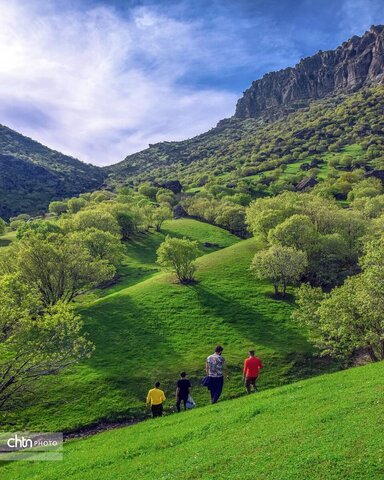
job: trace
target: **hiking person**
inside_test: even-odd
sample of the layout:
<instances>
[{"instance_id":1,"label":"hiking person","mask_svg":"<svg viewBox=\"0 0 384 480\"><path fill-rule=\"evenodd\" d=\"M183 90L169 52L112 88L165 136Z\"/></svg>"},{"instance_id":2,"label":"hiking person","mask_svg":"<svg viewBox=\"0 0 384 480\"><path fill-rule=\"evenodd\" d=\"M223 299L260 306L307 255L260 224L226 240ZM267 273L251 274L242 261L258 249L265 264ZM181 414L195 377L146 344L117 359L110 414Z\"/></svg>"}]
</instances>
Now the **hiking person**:
<instances>
[{"instance_id":1,"label":"hiking person","mask_svg":"<svg viewBox=\"0 0 384 480\"><path fill-rule=\"evenodd\" d=\"M181 408L180 407L182 401L184 404L184 410L188 409L187 408L187 402L189 394L190 394L191 384L187 376L186 372L181 372L180 377L180 378L177 383L176 396L176 406L177 412L180 412Z\"/></svg>"},{"instance_id":2,"label":"hiking person","mask_svg":"<svg viewBox=\"0 0 384 480\"><path fill-rule=\"evenodd\" d=\"M256 382L259 375L259 372L263 366L260 358L256 357L254 351L250 349L248 358L244 360L243 376L243 380L248 394L252 393L251 392L251 385L253 386L254 392L258 392Z\"/></svg>"},{"instance_id":3,"label":"hiking person","mask_svg":"<svg viewBox=\"0 0 384 480\"><path fill-rule=\"evenodd\" d=\"M146 403L151 405L151 410L153 418L157 417L161 417L163 413L163 403L166 399L164 392L160 388L160 382L156 382L154 388L149 390L146 401Z\"/></svg>"},{"instance_id":4,"label":"hiking person","mask_svg":"<svg viewBox=\"0 0 384 480\"><path fill-rule=\"evenodd\" d=\"M207 358L206 363L207 386L210 391L212 404L216 403L219 399L222 392L224 380L224 372L225 360L222 355L223 347L217 346L214 353Z\"/></svg>"}]
</instances>

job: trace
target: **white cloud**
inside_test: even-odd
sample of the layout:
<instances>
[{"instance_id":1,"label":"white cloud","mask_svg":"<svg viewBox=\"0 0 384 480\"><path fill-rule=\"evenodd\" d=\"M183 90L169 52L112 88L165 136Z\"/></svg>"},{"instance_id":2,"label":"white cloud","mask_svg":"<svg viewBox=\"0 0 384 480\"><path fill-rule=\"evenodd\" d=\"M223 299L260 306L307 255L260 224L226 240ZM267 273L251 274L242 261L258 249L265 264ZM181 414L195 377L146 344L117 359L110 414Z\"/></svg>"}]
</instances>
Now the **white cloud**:
<instances>
[{"instance_id":1,"label":"white cloud","mask_svg":"<svg viewBox=\"0 0 384 480\"><path fill-rule=\"evenodd\" d=\"M208 68L209 57L202 60L203 40L199 25L176 20L146 8L138 8L131 11L129 17L123 18L112 9L101 7L85 10L57 9L54 3L0 0L0 122L36 139L49 146L88 162L106 164L121 160L126 155L157 141L186 138L206 130L233 112L236 96L224 90L186 88L179 80L186 75L193 64Z\"/></svg>"},{"instance_id":2,"label":"white cloud","mask_svg":"<svg viewBox=\"0 0 384 480\"><path fill-rule=\"evenodd\" d=\"M379 19L383 19L383 0L343 0L341 11L342 12L341 19L341 28L345 35L360 35L365 31L373 24L377 23Z\"/></svg>"}]
</instances>

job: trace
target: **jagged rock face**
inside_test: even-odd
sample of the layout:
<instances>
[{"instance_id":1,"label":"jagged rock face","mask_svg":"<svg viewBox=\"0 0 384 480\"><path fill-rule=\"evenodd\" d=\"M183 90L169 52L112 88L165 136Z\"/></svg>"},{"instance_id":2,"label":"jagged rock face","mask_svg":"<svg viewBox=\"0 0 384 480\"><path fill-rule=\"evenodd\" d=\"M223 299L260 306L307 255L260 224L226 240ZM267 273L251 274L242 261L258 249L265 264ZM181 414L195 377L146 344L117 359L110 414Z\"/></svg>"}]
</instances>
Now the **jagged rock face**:
<instances>
[{"instance_id":1,"label":"jagged rock face","mask_svg":"<svg viewBox=\"0 0 384 480\"><path fill-rule=\"evenodd\" d=\"M320 52L313 56L305 58L293 68L289 68L267 74L261 79L253 82L251 87L244 92L244 96L237 103L235 117L240 118L259 117L274 118L307 105L311 100L323 98L331 94L355 91L365 86L384 83L384 26L372 26L370 30L361 37L355 36L340 46L336 50Z\"/></svg>"}]
</instances>

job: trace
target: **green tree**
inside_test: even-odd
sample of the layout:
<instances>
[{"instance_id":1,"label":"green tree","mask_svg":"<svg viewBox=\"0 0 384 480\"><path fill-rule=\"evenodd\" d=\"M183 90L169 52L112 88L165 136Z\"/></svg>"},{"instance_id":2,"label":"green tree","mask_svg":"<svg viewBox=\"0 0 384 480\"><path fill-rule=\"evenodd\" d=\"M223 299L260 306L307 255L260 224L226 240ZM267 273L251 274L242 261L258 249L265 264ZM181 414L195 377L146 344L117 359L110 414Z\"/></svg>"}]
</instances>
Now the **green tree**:
<instances>
[{"instance_id":1,"label":"green tree","mask_svg":"<svg viewBox=\"0 0 384 480\"><path fill-rule=\"evenodd\" d=\"M6 223L0 216L0 235L3 235L5 233L6 229Z\"/></svg>"},{"instance_id":2,"label":"green tree","mask_svg":"<svg viewBox=\"0 0 384 480\"><path fill-rule=\"evenodd\" d=\"M82 323L79 316L75 314L71 306L62 302L45 309L38 290L33 286L23 282L18 275L6 275L0 278L0 409L13 405L15 396L19 397L26 389L30 390L42 377L56 374L65 368L77 362L82 358L90 356L93 346L81 332L82 328Z\"/></svg>"},{"instance_id":3,"label":"green tree","mask_svg":"<svg viewBox=\"0 0 384 480\"><path fill-rule=\"evenodd\" d=\"M67 202L61 201L54 201L50 203L48 208L50 213L53 213L57 215L61 215L61 214L66 212L68 207L67 206Z\"/></svg>"},{"instance_id":4,"label":"green tree","mask_svg":"<svg viewBox=\"0 0 384 480\"><path fill-rule=\"evenodd\" d=\"M109 232L107 232L93 228L90 228L80 232L76 231L68 234L68 241L77 244L83 244L94 259L103 260L117 267L120 263L123 257L124 251L124 247L119 238Z\"/></svg>"},{"instance_id":5,"label":"green tree","mask_svg":"<svg viewBox=\"0 0 384 480\"><path fill-rule=\"evenodd\" d=\"M115 268L106 261L94 258L81 240L74 239L69 235L51 235L47 238L43 238L37 234L30 234L9 247L9 252L13 262L13 269L19 272L21 279L32 287L36 287L45 305L53 305L61 301L69 302L82 291L101 284L113 278L115 274Z\"/></svg>"},{"instance_id":6,"label":"green tree","mask_svg":"<svg viewBox=\"0 0 384 480\"><path fill-rule=\"evenodd\" d=\"M167 220L171 219L172 217L172 212L169 206L164 204L163 204L153 210L151 217L151 222L158 233L161 229L162 224Z\"/></svg>"},{"instance_id":7,"label":"green tree","mask_svg":"<svg viewBox=\"0 0 384 480\"><path fill-rule=\"evenodd\" d=\"M68 230L81 231L90 228L95 228L99 230L110 232L114 235L121 235L119 224L113 214L98 207L98 208L82 210L76 214L68 221L64 222L65 228Z\"/></svg>"},{"instance_id":8,"label":"green tree","mask_svg":"<svg viewBox=\"0 0 384 480\"><path fill-rule=\"evenodd\" d=\"M167 236L164 242L160 246L157 251L157 261L163 268L171 270L175 272L177 277L181 283L191 283L194 279L194 275L196 268L195 261L199 254L198 243L185 238L184 239L174 238Z\"/></svg>"},{"instance_id":9,"label":"green tree","mask_svg":"<svg viewBox=\"0 0 384 480\"><path fill-rule=\"evenodd\" d=\"M241 206L223 204L219 209L218 214L215 219L215 223L230 231L231 232L244 237L247 233L247 229L245 221L245 209Z\"/></svg>"},{"instance_id":10,"label":"green tree","mask_svg":"<svg viewBox=\"0 0 384 480\"><path fill-rule=\"evenodd\" d=\"M42 237L46 237L52 233L61 233L61 228L55 223L50 222L41 220L34 220L23 224L18 228L16 236L19 240L28 235L33 233L37 234Z\"/></svg>"},{"instance_id":11,"label":"green tree","mask_svg":"<svg viewBox=\"0 0 384 480\"><path fill-rule=\"evenodd\" d=\"M351 190L348 195L348 201L352 201L359 198L368 197L374 197L383 193L383 186L380 180L375 178L370 178L361 181L353 186Z\"/></svg>"},{"instance_id":12,"label":"green tree","mask_svg":"<svg viewBox=\"0 0 384 480\"><path fill-rule=\"evenodd\" d=\"M157 191L156 195L156 199L157 203L161 204L164 203L169 205L172 206L176 204L176 197L174 193L170 190L161 188Z\"/></svg>"},{"instance_id":13,"label":"green tree","mask_svg":"<svg viewBox=\"0 0 384 480\"><path fill-rule=\"evenodd\" d=\"M345 238L337 233L334 234L320 235L314 249L309 256L308 276L312 285L321 286L328 290L341 283L349 274L354 273L354 268L357 259L352 253Z\"/></svg>"},{"instance_id":14,"label":"green tree","mask_svg":"<svg viewBox=\"0 0 384 480\"><path fill-rule=\"evenodd\" d=\"M298 194L290 192L285 192L275 197L258 199L251 203L246 212L246 222L254 236L261 235L266 239L269 231L290 216L296 213L299 213L296 206L299 199Z\"/></svg>"},{"instance_id":15,"label":"green tree","mask_svg":"<svg viewBox=\"0 0 384 480\"><path fill-rule=\"evenodd\" d=\"M342 286L336 288L329 294L323 294L320 289L312 289L308 285L302 286L298 292L297 301L299 308L295 311L294 316L298 321L308 327L312 342L325 354L348 359L354 352L364 349L369 353L372 361L384 360L384 238L367 243L366 252L361 262L362 273L348 278Z\"/></svg>"},{"instance_id":16,"label":"green tree","mask_svg":"<svg viewBox=\"0 0 384 480\"><path fill-rule=\"evenodd\" d=\"M306 253L291 247L287 247L279 245L274 245L267 250L261 251L255 254L250 268L255 277L261 279L269 279L273 284L276 296L279 295L279 289L282 288L282 296L285 296L288 284L296 283L307 267L307 258Z\"/></svg>"},{"instance_id":17,"label":"green tree","mask_svg":"<svg viewBox=\"0 0 384 480\"><path fill-rule=\"evenodd\" d=\"M112 210L112 212L120 228L121 234L123 240L128 240L137 232L140 221L140 217L139 217L132 211L122 207L118 206Z\"/></svg>"},{"instance_id":18,"label":"green tree","mask_svg":"<svg viewBox=\"0 0 384 480\"><path fill-rule=\"evenodd\" d=\"M138 190L139 194L140 194L148 198L153 201L157 200L156 199L156 196L158 189L159 188L155 187L148 183L143 183L139 186Z\"/></svg>"},{"instance_id":19,"label":"green tree","mask_svg":"<svg viewBox=\"0 0 384 480\"><path fill-rule=\"evenodd\" d=\"M88 204L87 200L81 197L73 197L67 201L67 208L69 213L74 214L75 214L81 210Z\"/></svg>"},{"instance_id":20,"label":"green tree","mask_svg":"<svg viewBox=\"0 0 384 480\"><path fill-rule=\"evenodd\" d=\"M268 238L270 243L293 247L299 250L302 250L308 253L313 249L317 239L317 233L313 224L308 216L295 214L285 220L273 229L269 231Z\"/></svg>"}]
</instances>

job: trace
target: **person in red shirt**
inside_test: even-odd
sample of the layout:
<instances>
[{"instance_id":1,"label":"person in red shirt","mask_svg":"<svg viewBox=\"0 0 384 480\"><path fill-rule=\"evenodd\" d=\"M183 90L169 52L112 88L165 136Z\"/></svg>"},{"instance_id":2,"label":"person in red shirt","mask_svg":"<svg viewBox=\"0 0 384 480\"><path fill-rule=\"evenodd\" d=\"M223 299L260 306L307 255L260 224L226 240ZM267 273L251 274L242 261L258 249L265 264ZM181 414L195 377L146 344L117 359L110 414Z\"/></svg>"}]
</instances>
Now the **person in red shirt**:
<instances>
[{"instance_id":1,"label":"person in red shirt","mask_svg":"<svg viewBox=\"0 0 384 480\"><path fill-rule=\"evenodd\" d=\"M249 353L249 357L244 361L243 378L248 395L251 393L251 384L253 387L255 392L257 391L256 382L259 375L260 370L263 366L260 358L255 356L255 353L252 349Z\"/></svg>"}]
</instances>

